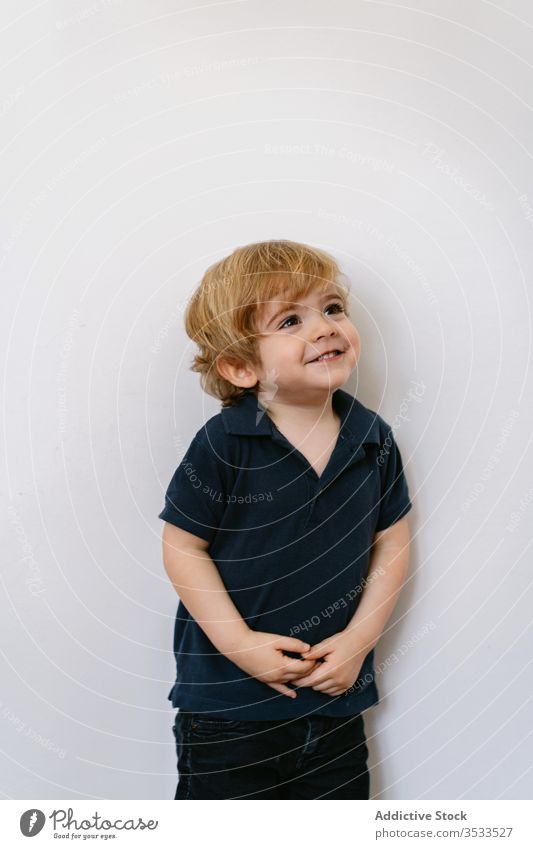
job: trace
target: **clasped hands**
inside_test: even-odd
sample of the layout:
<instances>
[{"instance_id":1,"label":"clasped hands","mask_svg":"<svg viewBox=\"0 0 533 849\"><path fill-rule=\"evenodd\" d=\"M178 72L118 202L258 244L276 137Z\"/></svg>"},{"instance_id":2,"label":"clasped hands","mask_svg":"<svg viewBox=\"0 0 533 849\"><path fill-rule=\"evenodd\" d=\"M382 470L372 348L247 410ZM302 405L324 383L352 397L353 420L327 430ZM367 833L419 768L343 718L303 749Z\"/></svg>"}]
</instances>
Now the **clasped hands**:
<instances>
[{"instance_id":1,"label":"clasped hands","mask_svg":"<svg viewBox=\"0 0 533 849\"><path fill-rule=\"evenodd\" d=\"M295 699L298 693L287 685L291 682L296 688L308 687L331 696L341 695L354 684L359 674L363 661L371 647L355 630L342 631L312 646L297 638L250 630L237 655L229 658L242 669L279 692ZM288 657L283 651L300 652L301 659Z\"/></svg>"}]
</instances>

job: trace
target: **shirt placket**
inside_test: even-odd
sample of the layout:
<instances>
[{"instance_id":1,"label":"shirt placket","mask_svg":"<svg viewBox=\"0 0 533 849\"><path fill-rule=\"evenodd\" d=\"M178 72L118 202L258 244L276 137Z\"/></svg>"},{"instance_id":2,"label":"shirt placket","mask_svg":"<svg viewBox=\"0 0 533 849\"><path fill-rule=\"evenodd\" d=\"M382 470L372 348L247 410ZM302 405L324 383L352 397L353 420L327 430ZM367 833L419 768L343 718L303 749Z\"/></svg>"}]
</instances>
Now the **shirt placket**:
<instances>
[{"instance_id":1,"label":"shirt placket","mask_svg":"<svg viewBox=\"0 0 533 849\"><path fill-rule=\"evenodd\" d=\"M307 515L303 527L312 527L320 524L327 518L320 509L323 501L323 494L327 487L334 482L337 477L355 463L360 461L365 455L363 445L358 445L354 434L340 434L338 441L325 469L320 477L310 465L307 459L278 431L274 431L272 435L274 441L291 451L294 455L305 466L305 478L307 489Z\"/></svg>"}]
</instances>

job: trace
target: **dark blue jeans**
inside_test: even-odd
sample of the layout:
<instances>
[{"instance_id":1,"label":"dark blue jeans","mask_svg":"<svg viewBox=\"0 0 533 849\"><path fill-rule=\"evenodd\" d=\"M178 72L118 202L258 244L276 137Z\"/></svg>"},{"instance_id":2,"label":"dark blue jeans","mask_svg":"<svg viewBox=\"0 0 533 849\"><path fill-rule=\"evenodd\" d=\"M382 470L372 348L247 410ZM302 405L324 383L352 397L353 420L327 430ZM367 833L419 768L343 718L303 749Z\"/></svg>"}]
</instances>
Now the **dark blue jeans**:
<instances>
[{"instance_id":1,"label":"dark blue jeans","mask_svg":"<svg viewBox=\"0 0 533 849\"><path fill-rule=\"evenodd\" d=\"M178 711L173 729L176 742L179 779L174 799L369 799L368 753L362 714L338 718L316 715L287 720L227 720L213 715Z\"/></svg>"}]
</instances>

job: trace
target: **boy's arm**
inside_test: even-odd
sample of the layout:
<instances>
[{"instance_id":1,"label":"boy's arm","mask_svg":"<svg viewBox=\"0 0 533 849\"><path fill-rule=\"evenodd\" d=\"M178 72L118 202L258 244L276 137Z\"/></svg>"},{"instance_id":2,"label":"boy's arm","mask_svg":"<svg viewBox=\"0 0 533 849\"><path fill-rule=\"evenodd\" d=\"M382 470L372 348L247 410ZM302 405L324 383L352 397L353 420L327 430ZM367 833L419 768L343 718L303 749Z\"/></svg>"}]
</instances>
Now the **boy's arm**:
<instances>
[{"instance_id":1,"label":"boy's arm","mask_svg":"<svg viewBox=\"0 0 533 849\"><path fill-rule=\"evenodd\" d=\"M283 695L295 698L297 693L289 687L288 683L303 673L310 673L317 664L313 660L292 659L284 655L286 651L301 652L309 648L308 644L295 637L252 631L241 616L225 587L215 564L208 553L209 542L166 521L163 533L163 560L166 572L185 606L219 652L227 657L250 675L258 679Z\"/></svg>"},{"instance_id":2,"label":"boy's arm","mask_svg":"<svg viewBox=\"0 0 533 849\"><path fill-rule=\"evenodd\" d=\"M410 538L407 515L394 524L375 535L372 550L369 568L360 602L355 613L344 632L357 634L358 645L363 640L369 651L376 645L392 612L405 579L408 567Z\"/></svg>"},{"instance_id":3,"label":"boy's arm","mask_svg":"<svg viewBox=\"0 0 533 849\"><path fill-rule=\"evenodd\" d=\"M187 609L217 649L225 655L230 655L241 644L249 629L230 597L224 585L217 568L207 551L209 543L205 540L166 521L162 538L164 567L175 589Z\"/></svg>"},{"instance_id":4,"label":"boy's arm","mask_svg":"<svg viewBox=\"0 0 533 849\"><path fill-rule=\"evenodd\" d=\"M406 574L408 563L409 535L406 516L374 536L369 569L361 599L354 615L344 630L318 643L308 651L301 653L304 659L324 659L321 667L295 681L296 686L309 686L330 696L338 696L352 686L359 674L366 655L376 645L395 604Z\"/></svg>"}]
</instances>

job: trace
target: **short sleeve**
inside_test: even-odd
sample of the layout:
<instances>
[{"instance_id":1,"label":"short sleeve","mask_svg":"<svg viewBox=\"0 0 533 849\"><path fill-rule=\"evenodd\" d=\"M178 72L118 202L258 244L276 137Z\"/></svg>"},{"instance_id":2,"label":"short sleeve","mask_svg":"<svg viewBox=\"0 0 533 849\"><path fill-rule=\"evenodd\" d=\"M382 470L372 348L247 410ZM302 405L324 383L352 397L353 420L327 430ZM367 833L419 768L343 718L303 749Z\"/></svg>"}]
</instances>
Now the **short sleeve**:
<instances>
[{"instance_id":1,"label":"short sleeve","mask_svg":"<svg viewBox=\"0 0 533 849\"><path fill-rule=\"evenodd\" d=\"M400 451L395 441L391 428L385 424L385 434L378 451L378 462L381 478L381 494L376 532L383 530L395 523L405 515L411 509L412 505L409 494L408 485L405 476Z\"/></svg>"},{"instance_id":2,"label":"short sleeve","mask_svg":"<svg viewBox=\"0 0 533 849\"><path fill-rule=\"evenodd\" d=\"M165 505L158 517L211 543L220 525L227 501L227 465L223 458L218 454L214 445L202 429L194 437L185 455L171 478L165 496Z\"/></svg>"}]
</instances>

